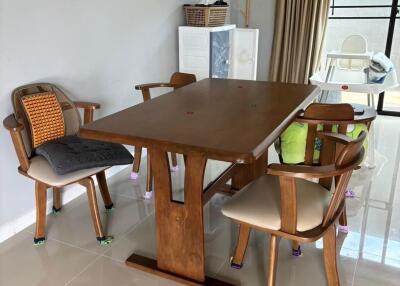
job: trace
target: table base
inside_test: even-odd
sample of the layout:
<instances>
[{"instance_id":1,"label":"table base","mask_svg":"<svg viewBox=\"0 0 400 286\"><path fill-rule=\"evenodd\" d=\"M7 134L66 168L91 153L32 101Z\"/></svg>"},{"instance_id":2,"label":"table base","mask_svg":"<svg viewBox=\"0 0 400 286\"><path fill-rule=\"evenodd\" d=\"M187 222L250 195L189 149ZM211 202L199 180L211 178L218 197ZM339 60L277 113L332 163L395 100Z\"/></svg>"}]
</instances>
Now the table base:
<instances>
[{"instance_id":1,"label":"table base","mask_svg":"<svg viewBox=\"0 0 400 286\"><path fill-rule=\"evenodd\" d=\"M185 285L196 286L202 285L209 286L234 286L234 284L229 283L225 282L206 276L205 282L201 283L190 279L167 272L162 270L157 267L157 262L156 260L139 255L133 253L126 261L126 265L130 267L156 275L168 279L181 283Z\"/></svg>"}]
</instances>

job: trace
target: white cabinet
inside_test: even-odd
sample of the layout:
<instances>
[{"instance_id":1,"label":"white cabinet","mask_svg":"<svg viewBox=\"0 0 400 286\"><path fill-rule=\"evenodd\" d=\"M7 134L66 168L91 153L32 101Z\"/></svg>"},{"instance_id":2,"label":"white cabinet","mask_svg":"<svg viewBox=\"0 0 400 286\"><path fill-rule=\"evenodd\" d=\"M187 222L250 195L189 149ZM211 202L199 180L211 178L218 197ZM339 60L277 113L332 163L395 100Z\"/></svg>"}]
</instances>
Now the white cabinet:
<instances>
[{"instance_id":1,"label":"white cabinet","mask_svg":"<svg viewBox=\"0 0 400 286\"><path fill-rule=\"evenodd\" d=\"M259 33L257 29L237 29L235 25L227 25L219 27L193 27L185 26L179 27L179 68L180 72L192 73L195 74L198 80L210 77L219 78L227 78L256 80L258 48L258 35Z\"/></svg>"},{"instance_id":2,"label":"white cabinet","mask_svg":"<svg viewBox=\"0 0 400 286\"><path fill-rule=\"evenodd\" d=\"M257 76L258 45L259 33L259 29L235 29L233 35L233 40L231 58L232 64L230 77L236 79L256 80Z\"/></svg>"}]
</instances>

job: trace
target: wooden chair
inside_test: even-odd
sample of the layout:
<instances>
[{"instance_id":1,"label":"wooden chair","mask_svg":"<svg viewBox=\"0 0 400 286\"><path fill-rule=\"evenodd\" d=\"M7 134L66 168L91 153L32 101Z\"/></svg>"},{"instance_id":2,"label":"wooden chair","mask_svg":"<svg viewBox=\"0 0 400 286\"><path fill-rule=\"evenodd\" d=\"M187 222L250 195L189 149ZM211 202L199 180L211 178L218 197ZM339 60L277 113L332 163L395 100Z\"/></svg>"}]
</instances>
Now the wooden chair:
<instances>
[{"instance_id":1,"label":"wooden chair","mask_svg":"<svg viewBox=\"0 0 400 286\"><path fill-rule=\"evenodd\" d=\"M355 116L354 109L350 104L332 104L312 103L295 121L299 123L303 123L308 125L308 130L304 162L304 165L312 166L315 165L324 165L331 164L334 159L332 153L319 160L314 160L314 152L317 138L316 137L318 126L323 126L323 131L328 132L333 132L334 125L338 133L341 134L346 135L348 125L352 125L361 123L365 123L369 129L373 120L375 119L376 114L367 107L365 116ZM340 219L339 230L347 234L348 230L346 211L346 207L344 207L344 211ZM293 255L297 256L301 255L301 250L299 245L293 244ZM322 179L320 184L326 188L330 188L330 180ZM277 151L280 155L280 162L284 164L280 149L279 143L276 147ZM351 192L346 192L346 196L351 196Z\"/></svg>"},{"instance_id":2,"label":"wooden chair","mask_svg":"<svg viewBox=\"0 0 400 286\"><path fill-rule=\"evenodd\" d=\"M325 162L334 157L334 163L321 166L293 165L273 164L269 166L268 174L260 177L246 186L229 201L225 204L222 210L223 214L232 219L240 225L238 241L234 255L231 260L232 267L241 269L251 229L252 227L271 234L269 245L269 260L267 286L275 285L279 242L280 238L284 238L301 243L311 243L323 237L323 250L328 286L340 285L337 268L336 253L336 222L344 211L345 199L345 192L353 170L362 162L364 155L363 141L366 137L366 132L362 132L357 140L353 140L341 134L324 132L314 132L316 136L322 140L321 161ZM335 190L331 193L329 188L324 187L325 183L331 182L335 179ZM319 184L310 180L319 179Z\"/></svg>"},{"instance_id":3,"label":"wooden chair","mask_svg":"<svg viewBox=\"0 0 400 286\"><path fill-rule=\"evenodd\" d=\"M95 109L99 109L100 105L96 103L84 102L73 102L57 87L48 83L38 83L20 87L14 90L12 94L12 100L15 113L10 115L4 119L3 125L10 133L20 165L18 169L19 173L35 181L36 215L36 231L34 239L35 246L45 243L45 233L47 198L46 194L48 188L52 188L53 192L53 212L59 212L62 206L61 199L61 191L63 187L71 184L78 183L86 188L90 210L97 240L102 244L108 244L112 242L112 237L106 236L103 230L97 203L95 185L91 176L96 175L98 182L101 194L105 204L105 208L110 211L113 207L113 203L110 196L104 171L109 167L93 168L74 172L64 175L59 175L55 173L48 162L42 156L35 156L32 146L32 138L29 124L21 103L21 98L26 95L37 94L45 92L50 92L55 94L59 103L60 103L65 124L65 135L73 135L77 134L81 125L81 119L77 108L84 109L84 124L93 121L93 113Z\"/></svg>"},{"instance_id":4,"label":"wooden chair","mask_svg":"<svg viewBox=\"0 0 400 286\"><path fill-rule=\"evenodd\" d=\"M196 82L196 75L190 74L177 72L172 75L169 83L154 83L138 85L134 86L136 90L141 90L143 96L143 100L146 101L151 100L150 89L164 87L177 89L190 84ZM142 147L138 146L135 146L134 162L131 174L131 180L137 180L141 161ZM152 196L152 179L153 177L151 173L150 161L149 154L147 154L147 181L145 198L149 200ZM177 158L176 153L171 153L171 158L172 164L171 171L175 172L178 171Z\"/></svg>"}]
</instances>

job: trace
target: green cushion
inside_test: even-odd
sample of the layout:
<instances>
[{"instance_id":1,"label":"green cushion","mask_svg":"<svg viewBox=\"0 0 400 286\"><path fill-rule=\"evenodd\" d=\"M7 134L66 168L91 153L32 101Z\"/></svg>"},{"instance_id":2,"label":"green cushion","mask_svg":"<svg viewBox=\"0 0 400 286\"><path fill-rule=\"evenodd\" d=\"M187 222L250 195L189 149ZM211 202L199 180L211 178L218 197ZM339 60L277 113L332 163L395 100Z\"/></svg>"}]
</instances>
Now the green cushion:
<instances>
[{"instance_id":1,"label":"green cushion","mask_svg":"<svg viewBox=\"0 0 400 286\"><path fill-rule=\"evenodd\" d=\"M284 163L289 164L298 164L304 162L306 147L306 141L308 129L308 125L296 122L294 122L281 134L280 139L281 156Z\"/></svg>"},{"instance_id":2,"label":"green cushion","mask_svg":"<svg viewBox=\"0 0 400 286\"><path fill-rule=\"evenodd\" d=\"M353 129L349 131L350 127L348 129L347 136L353 139L357 139L362 131L365 131L368 135L368 128L366 124L354 124L356 125L352 125ZM363 146L365 150L365 154L367 154L368 147L369 141L368 143L368 138L367 136L364 142L363 141Z\"/></svg>"},{"instance_id":3,"label":"green cushion","mask_svg":"<svg viewBox=\"0 0 400 286\"><path fill-rule=\"evenodd\" d=\"M304 163L306 148L306 144L308 128L308 125L302 123L294 122L281 134L280 139L281 156L284 164L299 164ZM348 129L347 136L353 139L356 139L362 131L368 132L368 127L364 124L357 124L353 125L349 125ZM315 148L313 158L316 161L318 161L320 154L321 141L317 138L315 144ZM366 151L368 147L368 139L366 139L363 145ZM332 131L336 133L338 132L337 126L333 126ZM317 130L319 131L323 130L323 126L318 124Z\"/></svg>"}]
</instances>

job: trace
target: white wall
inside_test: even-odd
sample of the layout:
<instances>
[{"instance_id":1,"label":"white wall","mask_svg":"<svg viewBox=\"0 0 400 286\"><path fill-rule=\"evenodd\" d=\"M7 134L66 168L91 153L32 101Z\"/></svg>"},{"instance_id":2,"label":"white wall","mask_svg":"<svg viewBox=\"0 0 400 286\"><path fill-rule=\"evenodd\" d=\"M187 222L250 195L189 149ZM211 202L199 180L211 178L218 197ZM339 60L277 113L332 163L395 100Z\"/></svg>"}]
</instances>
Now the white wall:
<instances>
[{"instance_id":1,"label":"white wall","mask_svg":"<svg viewBox=\"0 0 400 286\"><path fill-rule=\"evenodd\" d=\"M271 54L273 38L274 28L275 4L276 0L252 0L250 23L250 28L257 28L260 30L259 41L259 55L257 79L260 80L268 80L269 66ZM238 25L238 27L244 27L244 17L241 15L240 10L244 10L245 0L230 0L231 8L231 22Z\"/></svg>"},{"instance_id":2,"label":"white wall","mask_svg":"<svg viewBox=\"0 0 400 286\"><path fill-rule=\"evenodd\" d=\"M32 82L44 81L59 84L73 99L100 102L103 108L96 116L103 116L137 103L141 102L141 96L133 90L134 84L152 81L166 81L172 72L177 70L177 27L185 22L181 5L185 3L197 3L197 0L37 0L0 0L0 121L12 112L10 93L15 87ZM8 133L0 126L0 241L7 222L18 220L27 221L34 219L34 186L33 182L17 173L18 162ZM275 0L253 0L251 27L260 29L260 39L258 80L267 80L273 33ZM243 27L243 21L238 11L238 6L244 0L232 0L231 22Z\"/></svg>"},{"instance_id":3,"label":"white wall","mask_svg":"<svg viewBox=\"0 0 400 286\"><path fill-rule=\"evenodd\" d=\"M142 101L141 97L133 88L136 83L167 80L172 72L177 70L177 26L184 23L182 4L198 1L178 0L43 0L0 0L0 120L12 112L10 93L16 87L28 83L42 81L55 83L62 87L74 99L99 102L103 107L98 116L103 116ZM34 209L34 185L32 181L17 174L17 159L9 136L4 128L0 128L0 229L6 222L14 220Z\"/></svg>"}]
</instances>

